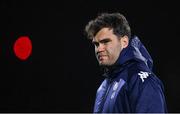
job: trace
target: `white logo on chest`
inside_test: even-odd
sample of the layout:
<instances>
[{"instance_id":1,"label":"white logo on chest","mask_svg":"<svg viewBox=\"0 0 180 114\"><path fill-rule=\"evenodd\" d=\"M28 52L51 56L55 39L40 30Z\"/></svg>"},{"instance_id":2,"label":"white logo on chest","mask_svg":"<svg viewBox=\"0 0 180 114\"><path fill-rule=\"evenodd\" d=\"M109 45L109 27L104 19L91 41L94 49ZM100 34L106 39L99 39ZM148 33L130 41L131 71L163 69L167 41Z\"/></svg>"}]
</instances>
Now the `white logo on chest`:
<instances>
[{"instance_id":1,"label":"white logo on chest","mask_svg":"<svg viewBox=\"0 0 180 114\"><path fill-rule=\"evenodd\" d=\"M115 81L112 88L112 93L110 97L110 99L114 99L116 95L117 94L119 94L116 92L119 92L125 83L126 82L122 79L120 79L119 82L117 82Z\"/></svg>"},{"instance_id":2,"label":"white logo on chest","mask_svg":"<svg viewBox=\"0 0 180 114\"><path fill-rule=\"evenodd\" d=\"M115 83L113 87L113 92L111 96L111 98L112 100L115 96L116 91L118 87L118 84L120 83L116 82Z\"/></svg>"}]
</instances>

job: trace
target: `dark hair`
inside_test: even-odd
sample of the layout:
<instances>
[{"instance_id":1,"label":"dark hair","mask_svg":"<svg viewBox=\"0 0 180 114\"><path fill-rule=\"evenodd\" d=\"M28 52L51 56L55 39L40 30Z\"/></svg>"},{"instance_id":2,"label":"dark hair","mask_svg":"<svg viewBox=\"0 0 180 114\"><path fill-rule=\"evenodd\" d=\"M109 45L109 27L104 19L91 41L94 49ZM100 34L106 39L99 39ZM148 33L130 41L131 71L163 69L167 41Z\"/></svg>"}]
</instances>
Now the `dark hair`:
<instances>
[{"instance_id":1,"label":"dark hair","mask_svg":"<svg viewBox=\"0 0 180 114\"><path fill-rule=\"evenodd\" d=\"M125 16L121 15L123 14L117 13L103 13L99 15L94 20L88 21L90 22L86 25L85 30L85 32L88 38L89 39L93 39L95 35L96 35L98 31L105 27L112 29L113 29L113 33L119 37L123 37L123 36L127 35L130 40L131 36L131 30L128 22L125 17Z\"/></svg>"}]
</instances>

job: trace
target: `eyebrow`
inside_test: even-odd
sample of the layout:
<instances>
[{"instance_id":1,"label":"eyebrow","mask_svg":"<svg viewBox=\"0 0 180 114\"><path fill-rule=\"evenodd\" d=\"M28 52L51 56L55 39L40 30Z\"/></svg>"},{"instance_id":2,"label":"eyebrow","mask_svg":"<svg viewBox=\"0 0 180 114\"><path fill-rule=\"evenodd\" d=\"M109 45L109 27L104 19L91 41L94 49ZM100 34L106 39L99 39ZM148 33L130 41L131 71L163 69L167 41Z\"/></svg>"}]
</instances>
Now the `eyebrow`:
<instances>
[{"instance_id":1,"label":"eyebrow","mask_svg":"<svg viewBox=\"0 0 180 114\"><path fill-rule=\"evenodd\" d=\"M102 43L111 41L111 39L107 38L105 38L101 40L98 42ZM93 44L98 43L97 41L92 41Z\"/></svg>"}]
</instances>

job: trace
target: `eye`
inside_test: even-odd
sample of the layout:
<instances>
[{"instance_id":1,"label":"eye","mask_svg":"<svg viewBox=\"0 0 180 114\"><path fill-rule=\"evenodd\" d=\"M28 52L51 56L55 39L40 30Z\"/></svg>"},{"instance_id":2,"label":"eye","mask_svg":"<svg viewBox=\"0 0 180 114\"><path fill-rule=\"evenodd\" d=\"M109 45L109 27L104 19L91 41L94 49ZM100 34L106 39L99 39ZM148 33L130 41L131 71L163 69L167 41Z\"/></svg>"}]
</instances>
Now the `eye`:
<instances>
[{"instance_id":1,"label":"eye","mask_svg":"<svg viewBox=\"0 0 180 114\"><path fill-rule=\"evenodd\" d=\"M105 39L101 41L101 43L106 44L110 42L110 40L109 39Z\"/></svg>"},{"instance_id":2,"label":"eye","mask_svg":"<svg viewBox=\"0 0 180 114\"><path fill-rule=\"evenodd\" d=\"M109 42L109 41L104 40L106 41L103 41L101 42L105 44Z\"/></svg>"},{"instance_id":3,"label":"eye","mask_svg":"<svg viewBox=\"0 0 180 114\"><path fill-rule=\"evenodd\" d=\"M99 45L99 43L97 42L92 42L94 46L98 47Z\"/></svg>"}]
</instances>

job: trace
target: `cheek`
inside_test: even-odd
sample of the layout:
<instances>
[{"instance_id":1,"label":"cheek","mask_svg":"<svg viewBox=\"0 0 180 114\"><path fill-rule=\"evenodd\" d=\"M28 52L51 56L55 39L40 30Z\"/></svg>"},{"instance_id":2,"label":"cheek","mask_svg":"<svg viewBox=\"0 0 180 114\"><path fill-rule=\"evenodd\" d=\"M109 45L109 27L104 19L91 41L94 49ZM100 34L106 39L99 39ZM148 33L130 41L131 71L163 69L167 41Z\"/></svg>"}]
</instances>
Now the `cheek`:
<instances>
[{"instance_id":1,"label":"cheek","mask_svg":"<svg viewBox=\"0 0 180 114\"><path fill-rule=\"evenodd\" d=\"M116 46L116 47L111 48L111 54L115 60L116 59L118 58L121 51L121 47L120 46Z\"/></svg>"}]
</instances>

